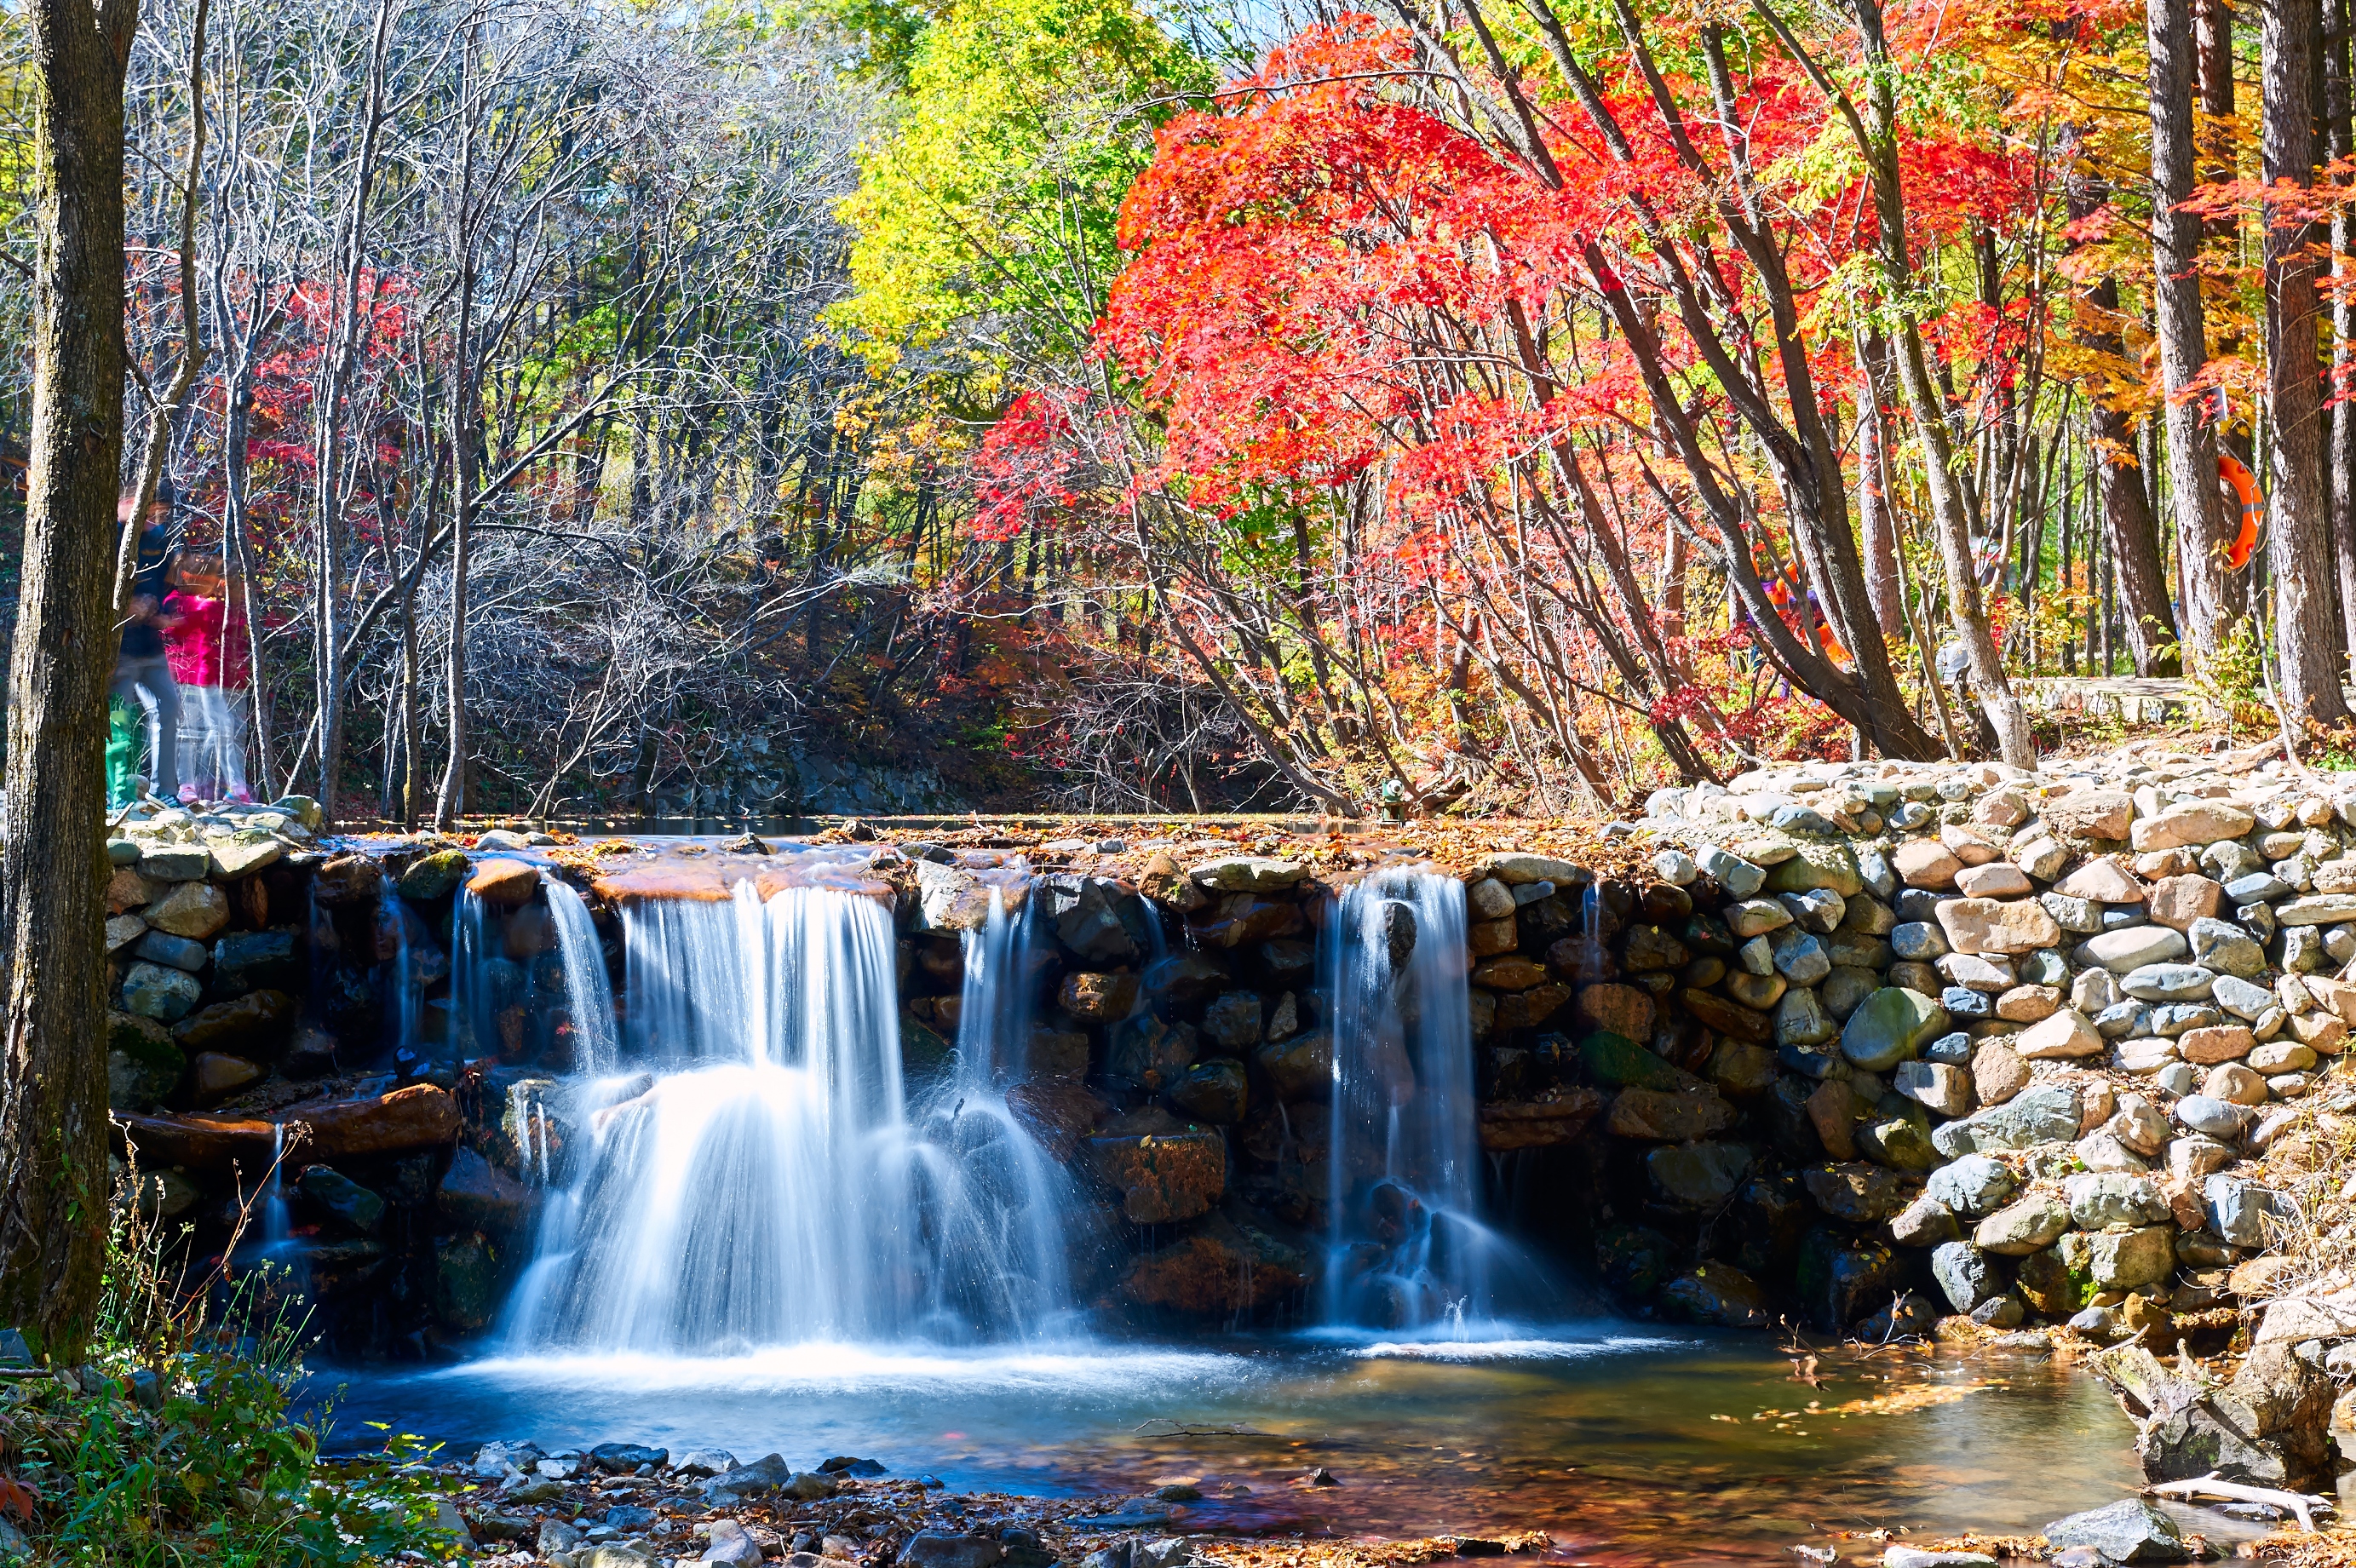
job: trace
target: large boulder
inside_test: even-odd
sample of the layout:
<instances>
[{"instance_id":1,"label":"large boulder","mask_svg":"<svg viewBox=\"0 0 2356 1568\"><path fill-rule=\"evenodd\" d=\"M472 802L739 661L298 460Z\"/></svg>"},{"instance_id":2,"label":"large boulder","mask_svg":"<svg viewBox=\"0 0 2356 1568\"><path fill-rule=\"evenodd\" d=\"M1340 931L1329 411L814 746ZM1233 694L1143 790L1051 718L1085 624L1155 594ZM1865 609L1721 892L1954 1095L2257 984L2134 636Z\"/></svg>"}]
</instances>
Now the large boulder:
<instances>
[{"instance_id":1,"label":"large boulder","mask_svg":"<svg viewBox=\"0 0 2356 1568\"><path fill-rule=\"evenodd\" d=\"M400 875L395 889L401 897L412 902L428 903L448 897L468 875L469 859L464 850L453 848L431 852L412 862Z\"/></svg>"},{"instance_id":2,"label":"large boulder","mask_svg":"<svg viewBox=\"0 0 2356 1568\"><path fill-rule=\"evenodd\" d=\"M1890 987L1873 992L1852 1011L1841 1032L1841 1051L1852 1063L1869 1072L1882 1072L1915 1056L1921 1046L1944 1033L1950 1019L1945 1008L1934 999L1901 987Z\"/></svg>"},{"instance_id":3,"label":"large boulder","mask_svg":"<svg viewBox=\"0 0 2356 1568\"><path fill-rule=\"evenodd\" d=\"M196 976L178 967L142 960L132 964L124 976L122 989L123 1011L166 1023L177 1021L194 1009L204 992Z\"/></svg>"},{"instance_id":4,"label":"large boulder","mask_svg":"<svg viewBox=\"0 0 2356 1568\"><path fill-rule=\"evenodd\" d=\"M1215 1215L1181 1241L1135 1256L1123 1271L1118 1287L1121 1296L1139 1305L1221 1319L1280 1300L1306 1285L1309 1269L1304 1254L1254 1229Z\"/></svg>"},{"instance_id":5,"label":"large boulder","mask_svg":"<svg viewBox=\"0 0 2356 1568\"><path fill-rule=\"evenodd\" d=\"M280 928L262 931L233 933L222 936L213 947L209 993L217 998L236 997L258 989L273 989L300 995L306 987L306 966L294 929Z\"/></svg>"},{"instance_id":6,"label":"large boulder","mask_svg":"<svg viewBox=\"0 0 2356 1568\"><path fill-rule=\"evenodd\" d=\"M1606 1121L1606 1130L1613 1136L1651 1142L1685 1143L1708 1137L1730 1129L1736 1119L1735 1111L1712 1089L1672 1093L1631 1086L1614 1096Z\"/></svg>"},{"instance_id":7,"label":"large boulder","mask_svg":"<svg viewBox=\"0 0 2356 1568\"><path fill-rule=\"evenodd\" d=\"M1657 1300L1664 1314L1675 1320L1727 1328L1766 1328L1772 1320L1765 1293L1745 1273L1724 1263L1705 1261L1666 1283L1659 1291Z\"/></svg>"},{"instance_id":8,"label":"large boulder","mask_svg":"<svg viewBox=\"0 0 2356 1568\"><path fill-rule=\"evenodd\" d=\"M1050 919L1059 942L1084 961L1093 964L1125 963L1138 954L1138 943L1123 915L1125 904L1135 901L1132 896L1116 881L1101 878L1058 873L1037 880L1031 895L1039 901L1036 907ZM1141 912L1131 917L1141 924Z\"/></svg>"},{"instance_id":9,"label":"large boulder","mask_svg":"<svg viewBox=\"0 0 2356 1568\"><path fill-rule=\"evenodd\" d=\"M2042 1531L2048 1546L2057 1552L2078 1547L2092 1548L2104 1564L2185 1562L2190 1553L2173 1518L2149 1502L2133 1498L2048 1523ZM2138 830L2149 823L2137 823Z\"/></svg>"}]
</instances>

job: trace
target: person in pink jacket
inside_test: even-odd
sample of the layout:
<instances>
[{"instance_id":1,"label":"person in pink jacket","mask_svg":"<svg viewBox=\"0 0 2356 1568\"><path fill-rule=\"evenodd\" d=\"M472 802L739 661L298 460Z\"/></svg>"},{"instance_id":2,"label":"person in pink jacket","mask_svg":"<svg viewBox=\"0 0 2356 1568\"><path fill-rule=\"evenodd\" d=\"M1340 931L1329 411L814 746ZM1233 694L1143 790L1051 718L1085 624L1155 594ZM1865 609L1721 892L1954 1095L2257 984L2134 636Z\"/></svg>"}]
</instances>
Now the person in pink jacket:
<instances>
[{"instance_id":1,"label":"person in pink jacket","mask_svg":"<svg viewBox=\"0 0 2356 1568\"><path fill-rule=\"evenodd\" d=\"M238 595L219 555L183 554L177 561L163 609L177 622L165 635L170 671L181 692L178 745L179 796L185 802L251 799L246 774L247 705L250 696L250 667L246 624Z\"/></svg>"}]
</instances>

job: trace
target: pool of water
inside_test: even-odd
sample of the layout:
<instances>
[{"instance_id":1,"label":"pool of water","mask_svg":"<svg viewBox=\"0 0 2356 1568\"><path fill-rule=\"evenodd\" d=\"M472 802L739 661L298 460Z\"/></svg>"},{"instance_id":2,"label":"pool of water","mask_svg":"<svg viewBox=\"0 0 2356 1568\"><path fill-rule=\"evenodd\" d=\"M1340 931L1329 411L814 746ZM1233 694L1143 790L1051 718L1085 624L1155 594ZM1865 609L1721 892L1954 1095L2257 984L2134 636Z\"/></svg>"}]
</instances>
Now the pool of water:
<instances>
[{"instance_id":1,"label":"pool of water","mask_svg":"<svg viewBox=\"0 0 2356 1568\"><path fill-rule=\"evenodd\" d=\"M898 1475L935 1475L953 1489L1066 1496L1123 1495L1185 1482L1206 1495L1173 1511L1172 1528L1190 1532L1404 1537L1537 1529L1553 1533L1558 1559L1612 1564L1789 1562L1790 1546L1852 1531L2030 1533L2051 1519L2126 1496L2136 1484L2131 1429L2096 1381L2037 1354L1965 1359L1918 1350L1826 1357L1806 1371L1765 1338L1602 1323L1416 1343L1293 1338L1164 1344L1090 1342L985 1351L812 1344L720 1360L493 1357L432 1371L317 1371L314 1390L335 1397L336 1435L349 1446L371 1439L370 1420L452 1444L504 1437L579 1447L616 1440L783 1456L799 1470L836 1453L874 1457ZM1319 1467L1339 1484L1301 1484Z\"/></svg>"}]
</instances>

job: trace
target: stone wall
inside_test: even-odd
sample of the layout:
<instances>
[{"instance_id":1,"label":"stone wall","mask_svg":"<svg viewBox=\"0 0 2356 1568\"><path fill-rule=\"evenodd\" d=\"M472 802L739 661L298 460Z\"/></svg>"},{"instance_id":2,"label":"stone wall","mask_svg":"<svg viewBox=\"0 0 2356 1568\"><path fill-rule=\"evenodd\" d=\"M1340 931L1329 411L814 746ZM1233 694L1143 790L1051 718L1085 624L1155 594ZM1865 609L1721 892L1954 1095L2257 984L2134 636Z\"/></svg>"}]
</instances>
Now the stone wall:
<instances>
[{"instance_id":1,"label":"stone wall","mask_svg":"<svg viewBox=\"0 0 2356 1568\"><path fill-rule=\"evenodd\" d=\"M1663 792L1622 835L1619 876L1523 851L1462 856L1480 1138L1500 1216L1625 1315L1761 1328L1785 1316L1820 1333L1892 1338L1964 1315L1997 1335L2066 1324L2085 1339L2209 1351L2248 1341L2248 1305L2280 1286L2269 1245L2292 1216L2285 1175L2325 1163L2356 1099L2329 1071L2356 1018L2356 791L2254 760L2179 757L2049 773L1871 764L1747 775L1728 788ZM1327 1232L1326 1102L1333 1056L1318 942L1334 894L1353 879L1413 858L1367 843L1060 842L978 848L968 841L877 846L866 889L896 910L909 1073L939 1072L958 1037L964 943L1020 851L1033 874L1035 1023L1015 1105L1048 1148L1086 1171L1107 1238L1089 1297L1142 1322L1298 1321ZM369 1143L306 1146L292 1209L311 1246L356 1254L341 1289L399 1283L352 1344L373 1351L454 1344L482 1325L522 1246L532 1147L509 1114L514 1087L562 1070L571 1046L536 871L527 868L499 942L511 967L496 1041L453 1046L466 1066L351 1061L373 1004L365 962L383 964L380 860L327 855L289 840L258 870L228 857L174 880L174 848L148 842L121 903L204 957L130 933L116 1046L123 1109L172 1108L133 1126L191 1157L148 1163L184 1211L220 1205L224 1141L250 1151L274 1118L399 1124ZM401 891L444 952L452 890L497 868L408 845L391 857ZM560 848L579 871L620 981L612 902L633 884ZM261 1075L201 1120L240 1066ZM289 925L283 900L327 912ZM332 1096L304 1083L328 1066Z\"/></svg>"}]
</instances>

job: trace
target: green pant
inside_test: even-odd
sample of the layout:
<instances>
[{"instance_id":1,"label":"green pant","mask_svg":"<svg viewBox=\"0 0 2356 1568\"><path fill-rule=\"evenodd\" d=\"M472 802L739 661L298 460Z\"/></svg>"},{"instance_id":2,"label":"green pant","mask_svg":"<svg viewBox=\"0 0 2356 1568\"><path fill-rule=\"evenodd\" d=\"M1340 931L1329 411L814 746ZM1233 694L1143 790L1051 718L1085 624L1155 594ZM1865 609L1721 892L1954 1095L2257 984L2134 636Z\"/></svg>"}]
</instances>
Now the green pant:
<instances>
[{"instance_id":1,"label":"green pant","mask_svg":"<svg viewBox=\"0 0 2356 1568\"><path fill-rule=\"evenodd\" d=\"M106 784L111 808L129 804L135 796L136 782L142 772L146 728L144 710L138 703L125 699L110 697L108 705L110 731L106 752Z\"/></svg>"}]
</instances>

